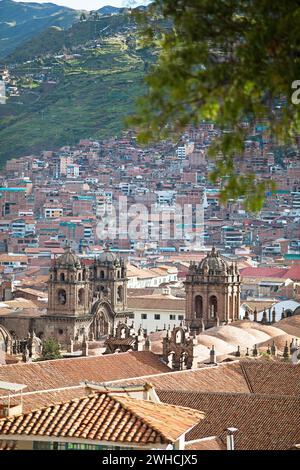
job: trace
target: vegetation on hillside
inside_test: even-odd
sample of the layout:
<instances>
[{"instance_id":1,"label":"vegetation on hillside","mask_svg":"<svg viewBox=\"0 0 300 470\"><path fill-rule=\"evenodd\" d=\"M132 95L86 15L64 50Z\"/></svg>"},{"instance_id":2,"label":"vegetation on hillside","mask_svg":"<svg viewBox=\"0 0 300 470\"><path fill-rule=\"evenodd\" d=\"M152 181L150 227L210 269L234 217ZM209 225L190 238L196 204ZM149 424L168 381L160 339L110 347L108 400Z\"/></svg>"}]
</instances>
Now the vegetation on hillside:
<instances>
[{"instance_id":1,"label":"vegetation on hillside","mask_svg":"<svg viewBox=\"0 0 300 470\"><path fill-rule=\"evenodd\" d=\"M35 58L27 63L27 46L16 52L15 59L19 57L18 63L13 65L11 69L16 78L21 91L20 96L8 100L6 105L0 107L0 164L11 158L78 142L80 138L94 137L99 139L118 134L124 129L124 118L134 112L136 98L144 92L143 78L149 65L154 59L150 51L138 48L132 30L126 26L129 20L115 16L110 18L114 23L111 33L103 36L91 29L90 21L84 21L73 26L66 36L61 30L49 30L42 35L52 39L48 41L35 40L30 43L36 46ZM61 34L70 39L69 49L62 47Z\"/></svg>"},{"instance_id":2,"label":"vegetation on hillside","mask_svg":"<svg viewBox=\"0 0 300 470\"><path fill-rule=\"evenodd\" d=\"M98 40L128 31L136 24L130 15L126 15L100 16L95 19L93 15L87 15L87 19L73 24L69 29L65 29L54 26L46 29L39 35L31 39L23 44L22 48L19 48L5 58L5 63L19 63L39 57L44 57L45 55L58 54L66 51L70 52L74 50L79 46L84 45L89 41Z\"/></svg>"},{"instance_id":3,"label":"vegetation on hillside","mask_svg":"<svg viewBox=\"0 0 300 470\"><path fill-rule=\"evenodd\" d=\"M10 0L0 0L0 58L3 58L20 46L26 41L33 37L38 35L47 28L51 26L57 26L63 28L70 27L79 17L81 12L69 8L56 5L52 3L40 4L42 3L21 3Z\"/></svg>"}]
</instances>

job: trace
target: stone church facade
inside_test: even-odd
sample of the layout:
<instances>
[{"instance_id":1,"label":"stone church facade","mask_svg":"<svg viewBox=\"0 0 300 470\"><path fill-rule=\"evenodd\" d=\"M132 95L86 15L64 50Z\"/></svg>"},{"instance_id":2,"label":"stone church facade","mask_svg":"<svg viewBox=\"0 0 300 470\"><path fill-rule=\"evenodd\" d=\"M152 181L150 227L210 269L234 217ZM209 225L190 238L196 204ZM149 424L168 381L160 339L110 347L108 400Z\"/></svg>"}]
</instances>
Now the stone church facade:
<instances>
[{"instance_id":1,"label":"stone church facade","mask_svg":"<svg viewBox=\"0 0 300 470\"><path fill-rule=\"evenodd\" d=\"M191 262L185 283L186 297L186 323L188 327L196 332L200 332L204 329L222 324L226 324L239 319L240 299L240 289L241 281L238 269L236 263L230 263L226 260L213 248L211 252L199 263Z\"/></svg>"},{"instance_id":2,"label":"stone church facade","mask_svg":"<svg viewBox=\"0 0 300 470\"><path fill-rule=\"evenodd\" d=\"M47 314L44 319L44 329L43 333L45 337L53 336L57 338L60 343L66 345L70 343L70 338L79 343L85 338L92 340L99 340L113 333L116 323L122 320L128 315L127 304L127 288L126 265L124 259L118 259L112 252L105 252L95 259L90 267L83 265L80 260L68 247L65 253L51 266L48 287L48 307Z\"/></svg>"},{"instance_id":3,"label":"stone church facade","mask_svg":"<svg viewBox=\"0 0 300 470\"><path fill-rule=\"evenodd\" d=\"M92 265L87 267L71 249L67 247L64 254L57 259L50 268L48 284L48 305L46 313L22 318L18 315L7 318L1 318L1 322L9 331L13 330L17 339L27 338L28 332L34 332L38 337L44 339L52 336L57 339L64 349L69 347L71 341L81 343L84 339L91 340L100 340L113 333L118 322L124 321L130 312L127 309L127 272L125 260L117 258L112 252L103 252L99 257L94 259Z\"/></svg>"},{"instance_id":4,"label":"stone church facade","mask_svg":"<svg viewBox=\"0 0 300 470\"><path fill-rule=\"evenodd\" d=\"M127 318L131 312L127 309L127 270L125 261L107 250L87 265L67 246L64 254L54 261L49 271L48 290L48 304L46 313L40 311L24 317L18 313L0 318L0 322L9 332L14 331L14 339L21 343L31 335L41 339L55 337L64 349L69 349L71 345L80 344L87 341L102 341L106 339L106 353L131 349L149 348L149 344L144 341L142 333L133 334L127 324ZM221 324L226 324L239 319L240 293L240 277L236 264L229 263L214 249L199 263L192 262L185 281L186 301L185 327L193 336L203 330ZM167 336L164 346L164 356L171 358L176 366L191 367L193 343L185 331L184 338L179 342L180 335L178 331L173 340Z\"/></svg>"}]
</instances>

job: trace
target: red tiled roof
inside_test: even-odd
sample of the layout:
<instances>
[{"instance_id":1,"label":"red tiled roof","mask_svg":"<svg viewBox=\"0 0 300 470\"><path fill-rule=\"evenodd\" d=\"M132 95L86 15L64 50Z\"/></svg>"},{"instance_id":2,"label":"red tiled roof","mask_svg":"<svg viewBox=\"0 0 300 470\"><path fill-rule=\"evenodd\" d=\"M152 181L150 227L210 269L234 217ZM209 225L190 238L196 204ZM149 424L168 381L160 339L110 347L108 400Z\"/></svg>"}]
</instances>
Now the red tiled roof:
<instances>
[{"instance_id":1,"label":"red tiled roof","mask_svg":"<svg viewBox=\"0 0 300 470\"><path fill-rule=\"evenodd\" d=\"M186 443L185 448L185 450L226 450L226 446L222 440L220 438L216 436L211 436L213 437L210 437Z\"/></svg>"},{"instance_id":2,"label":"red tiled roof","mask_svg":"<svg viewBox=\"0 0 300 470\"><path fill-rule=\"evenodd\" d=\"M76 398L80 398L91 393L90 389L83 385L81 386L74 386L60 389L56 390L42 390L35 392L26 392L22 394L23 410L24 413L40 408L63 402L69 400ZM11 394L11 399L16 401L19 404L21 397L20 393L15 394ZM7 400L7 395L2 395L3 391L0 395L0 404L3 400Z\"/></svg>"},{"instance_id":3,"label":"red tiled roof","mask_svg":"<svg viewBox=\"0 0 300 470\"><path fill-rule=\"evenodd\" d=\"M102 393L95 393L90 395L23 414L0 420L0 434L2 438L6 435L46 436L50 439L54 437L88 439L102 441L110 441L137 444L159 443L164 444L175 442L179 437L200 421L204 417L202 413L194 410L165 404Z\"/></svg>"},{"instance_id":4,"label":"red tiled roof","mask_svg":"<svg viewBox=\"0 0 300 470\"><path fill-rule=\"evenodd\" d=\"M290 267L287 272L284 276L284 278L288 279L292 279L294 281L300 281L300 265L297 265Z\"/></svg>"},{"instance_id":5,"label":"red tiled roof","mask_svg":"<svg viewBox=\"0 0 300 470\"><path fill-rule=\"evenodd\" d=\"M157 390L183 390L212 392L216 390L224 392L249 392L249 388L242 371L239 362L228 364L223 364L213 367L205 367L195 370L189 370L166 373L133 379L113 381L125 384L142 384L146 381L151 383Z\"/></svg>"},{"instance_id":6,"label":"red tiled roof","mask_svg":"<svg viewBox=\"0 0 300 470\"><path fill-rule=\"evenodd\" d=\"M240 361L241 368L246 379L250 386L250 390L254 393L258 394L296 396L300 397L300 365L290 364L292 363L266 361L262 362L257 361L253 362L247 361Z\"/></svg>"},{"instance_id":7,"label":"red tiled roof","mask_svg":"<svg viewBox=\"0 0 300 470\"><path fill-rule=\"evenodd\" d=\"M62 359L29 363L21 363L0 367L0 380L16 383L22 383L27 385L26 391L44 390L77 385L82 381L86 380L90 381L101 382L153 374L171 371L168 367L160 361L159 357L151 352L147 351L141 351L139 352L130 352L101 356Z\"/></svg>"},{"instance_id":8,"label":"red tiled roof","mask_svg":"<svg viewBox=\"0 0 300 470\"><path fill-rule=\"evenodd\" d=\"M241 277L261 278L259 277L266 278L274 278L291 279L294 281L300 281L300 265L296 265L289 268L271 267L264 267L260 268L250 267L244 268L240 270Z\"/></svg>"},{"instance_id":9,"label":"red tiled roof","mask_svg":"<svg viewBox=\"0 0 300 470\"><path fill-rule=\"evenodd\" d=\"M234 437L236 450L286 450L300 442L300 397L244 394L182 392L174 391L158 391L159 398L164 402L180 406L193 407L205 413L205 419L200 421L186 436L186 440L194 440L212 436L217 436L225 440L226 436L225 428L234 427L239 430Z\"/></svg>"},{"instance_id":10,"label":"red tiled roof","mask_svg":"<svg viewBox=\"0 0 300 470\"><path fill-rule=\"evenodd\" d=\"M288 271L286 268L266 267L258 268L252 267L248 267L240 270L240 273L242 277L254 277L252 278L266 277L285 278L286 275Z\"/></svg>"},{"instance_id":11,"label":"red tiled roof","mask_svg":"<svg viewBox=\"0 0 300 470\"><path fill-rule=\"evenodd\" d=\"M124 384L142 384L146 381L151 383L157 390L167 390L209 392L217 391L227 393L239 393L239 392L264 394L271 395L283 395L296 396L300 397L300 365L295 365L290 363L266 361L246 361L242 360L237 362L220 364L213 367L203 367L199 369L165 373L156 375L139 377L139 378L124 380L115 380L114 383L118 382Z\"/></svg>"}]
</instances>

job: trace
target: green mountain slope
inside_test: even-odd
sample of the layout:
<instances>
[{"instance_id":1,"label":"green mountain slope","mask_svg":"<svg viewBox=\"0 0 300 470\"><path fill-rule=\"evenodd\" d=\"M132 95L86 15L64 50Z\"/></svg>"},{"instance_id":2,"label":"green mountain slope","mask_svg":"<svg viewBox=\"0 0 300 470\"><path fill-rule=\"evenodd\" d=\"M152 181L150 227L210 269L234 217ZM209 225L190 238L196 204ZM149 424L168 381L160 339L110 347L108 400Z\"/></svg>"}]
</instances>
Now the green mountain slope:
<instances>
[{"instance_id":1,"label":"green mountain slope","mask_svg":"<svg viewBox=\"0 0 300 470\"><path fill-rule=\"evenodd\" d=\"M48 27L53 26L57 26L63 28L71 26L80 16L80 12L66 7L62 7L51 3L46 3L42 4L36 3L23 3L10 0L0 0L0 58L3 58L18 47L31 38L37 36Z\"/></svg>"},{"instance_id":2,"label":"green mountain slope","mask_svg":"<svg viewBox=\"0 0 300 470\"><path fill-rule=\"evenodd\" d=\"M130 15L120 15L106 16L100 17L97 21L91 20L83 21L79 21L73 24L70 28L66 30L56 27L52 27L48 28L39 35L24 43L24 45L5 57L6 64L13 63L19 63L37 57L42 57L48 54L57 54L62 52L75 50L79 45L85 45L88 41L99 40L120 33L130 33L135 27Z\"/></svg>"},{"instance_id":3,"label":"green mountain slope","mask_svg":"<svg viewBox=\"0 0 300 470\"><path fill-rule=\"evenodd\" d=\"M77 142L81 138L95 137L100 138L118 134L124 127L124 118L133 111L136 99L143 91L143 77L150 64L156 57L149 51L138 49L135 42L134 25L129 26L126 19L115 20L120 22L107 37L92 30L89 21L75 24L62 39L60 30L46 32L56 38L51 41L51 54L43 41L38 41L43 52L35 50L39 57L29 62L23 57L23 62L10 67L20 91L20 96L9 98L6 105L0 105L0 165L4 163L7 159ZM56 54L66 47L65 38L69 38L70 44L64 56ZM22 51L15 52L22 55Z\"/></svg>"}]
</instances>

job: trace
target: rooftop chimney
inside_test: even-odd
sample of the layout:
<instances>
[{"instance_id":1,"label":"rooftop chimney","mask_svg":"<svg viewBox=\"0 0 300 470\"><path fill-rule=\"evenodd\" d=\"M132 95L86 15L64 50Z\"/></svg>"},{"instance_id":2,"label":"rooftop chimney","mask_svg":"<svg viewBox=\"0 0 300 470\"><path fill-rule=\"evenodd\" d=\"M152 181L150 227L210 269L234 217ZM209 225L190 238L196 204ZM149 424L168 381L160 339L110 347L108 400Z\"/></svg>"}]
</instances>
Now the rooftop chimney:
<instances>
[{"instance_id":1,"label":"rooftop chimney","mask_svg":"<svg viewBox=\"0 0 300 470\"><path fill-rule=\"evenodd\" d=\"M226 429L227 433L227 450L234 450L234 433L238 431L238 429L233 427L230 427Z\"/></svg>"},{"instance_id":2,"label":"rooftop chimney","mask_svg":"<svg viewBox=\"0 0 300 470\"><path fill-rule=\"evenodd\" d=\"M215 364L216 362L216 353L214 347L214 345L212 345L212 347L210 351L210 363Z\"/></svg>"}]
</instances>

